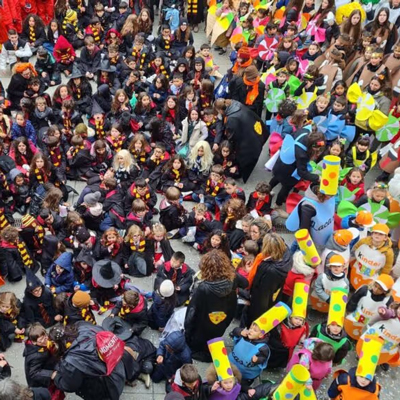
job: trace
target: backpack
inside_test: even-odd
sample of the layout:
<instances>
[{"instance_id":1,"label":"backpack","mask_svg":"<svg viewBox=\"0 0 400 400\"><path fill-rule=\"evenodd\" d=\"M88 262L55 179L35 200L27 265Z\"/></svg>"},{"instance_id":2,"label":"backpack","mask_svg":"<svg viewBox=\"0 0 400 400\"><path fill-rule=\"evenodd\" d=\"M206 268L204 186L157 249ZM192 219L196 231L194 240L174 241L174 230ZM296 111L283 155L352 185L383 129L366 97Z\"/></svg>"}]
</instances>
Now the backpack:
<instances>
[{"instance_id":1,"label":"backpack","mask_svg":"<svg viewBox=\"0 0 400 400\"><path fill-rule=\"evenodd\" d=\"M110 376L117 364L121 361L124 351L125 343L120 339L113 333L109 331L102 331L96 333L96 346L99 357L106 365L107 369L106 376Z\"/></svg>"}]
</instances>

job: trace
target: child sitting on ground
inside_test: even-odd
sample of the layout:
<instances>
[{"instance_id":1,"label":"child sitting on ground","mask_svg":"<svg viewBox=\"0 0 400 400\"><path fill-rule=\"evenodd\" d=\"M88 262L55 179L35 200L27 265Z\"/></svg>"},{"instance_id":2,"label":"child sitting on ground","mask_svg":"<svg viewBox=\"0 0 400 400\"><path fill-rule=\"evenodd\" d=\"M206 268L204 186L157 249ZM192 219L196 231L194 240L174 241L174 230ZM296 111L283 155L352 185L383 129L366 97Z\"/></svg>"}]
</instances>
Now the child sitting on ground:
<instances>
[{"instance_id":1,"label":"child sitting on ground","mask_svg":"<svg viewBox=\"0 0 400 400\"><path fill-rule=\"evenodd\" d=\"M72 259L72 253L65 252L60 255L55 261L49 269L46 274L45 281L45 285L50 289L53 294L57 294L63 292L73 292L74 276L73 272Z\"/></svg>"}]
</instances>

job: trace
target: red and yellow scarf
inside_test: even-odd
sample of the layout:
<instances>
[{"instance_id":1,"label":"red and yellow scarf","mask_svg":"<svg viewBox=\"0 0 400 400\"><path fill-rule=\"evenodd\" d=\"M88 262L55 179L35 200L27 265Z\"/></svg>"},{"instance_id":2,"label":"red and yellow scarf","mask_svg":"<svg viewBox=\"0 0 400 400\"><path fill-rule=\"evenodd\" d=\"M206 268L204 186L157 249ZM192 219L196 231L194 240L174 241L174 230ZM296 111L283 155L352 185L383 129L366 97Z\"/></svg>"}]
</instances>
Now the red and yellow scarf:
<instances>
[{"instance_id":1,"label":"red and yellow scarf","mask_svg":"<svg viewBox=\"0 0 400 400\"><path fill-rule=\"evenodd\" d=\"M47 174L43 169L39 169L37 167L34 171L36 179L41 184L47 183L49 179Z\"/></svg>"},{"instance_id":2,"label":"red and yellow scarf","mask_svg":"<svg viewBox=\"0 0 400 400\"><path fill-rule=\"evenodd\" d=\"M52 164L56 167L59 167L61 164L61 158L62 160L61 151L58 145L57 147L54 147L49 151Z\"/></svg>"},{"instance_id":3,"label":"red and yellow scarf","mask_svg":"<svg viewBox=\"0 0 400 400\"><path fill-rule=\"evenodd\" d=\"M214 186L212 185L212 181L209 179L208 178L206 185L206 192L210 194L212 195L210 196L216 197L218 194L219 190L223 187L223 183L218 183Z\"/></svg>"},{"instance_id":4,"label":"red and yellow scarf","mask_svg":"<svg viewBox=\"0 0 400 400\"><path fill-rule=\"evenodd\" d=\"M79 145L81 146L75 146L72 151L71 156L72 154L72 158L73 158L77 155L79 151L84 149L84 145Z\"/></svg>"},{"instance_id":5,"label":"red and yellow scarf","mask_svg":"<svg viewBox=\"0 0 400 400\"><path fill-rule=\"evenodd\" d=\"M171 169L171 171L174 176L174 181L177 183L179 183L181 178L180 177L180 171L175 169Z\"/></svg>"},{"instance_id":6,"label":"red and yellow scarf","mask_svg":"<svg viewBox=\"0 0 400 400\"><path fill-rule=\"evenodd\" d=\"M134 243L133 239L130 239L129 242L131 251L142 252L140 253L144 252L145 248L145 246L146 242L145 242L144 238L140 238L139 244L138 246Z\"/></svg>"},{"instance_id":7,"label":"red and yellow scarf","mask_svg":"<svg viewBox=\"0 0 400 400\"><path fill-rule=\"evenodd\" d=\"M22 260L25 267L31 268L33 265L33 261L29 254L23 241L19 241L17 244L17 248L21 257Z\"/></svg>"}]
</instances>

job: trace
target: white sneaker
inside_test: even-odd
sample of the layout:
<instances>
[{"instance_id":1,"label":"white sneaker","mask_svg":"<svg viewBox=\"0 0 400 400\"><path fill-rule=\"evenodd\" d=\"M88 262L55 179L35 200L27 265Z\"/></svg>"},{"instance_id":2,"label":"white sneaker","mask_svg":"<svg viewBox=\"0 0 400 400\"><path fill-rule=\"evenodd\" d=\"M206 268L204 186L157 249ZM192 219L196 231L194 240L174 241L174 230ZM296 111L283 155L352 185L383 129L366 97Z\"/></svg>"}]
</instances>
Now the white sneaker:
<instances>
[{"instance_id":1,"label":"white sneaker","mask_svg":"<svg viewBox=\"0 0 400 400\"><path fill-rule=\"evenodd\" d=\"M150 375L148 374L141 373L139 376L139 381L140 379L143 383L144 382L146 388L148 389L150 388L151 378L150 380Z\"/></svg>"}]
</instances>

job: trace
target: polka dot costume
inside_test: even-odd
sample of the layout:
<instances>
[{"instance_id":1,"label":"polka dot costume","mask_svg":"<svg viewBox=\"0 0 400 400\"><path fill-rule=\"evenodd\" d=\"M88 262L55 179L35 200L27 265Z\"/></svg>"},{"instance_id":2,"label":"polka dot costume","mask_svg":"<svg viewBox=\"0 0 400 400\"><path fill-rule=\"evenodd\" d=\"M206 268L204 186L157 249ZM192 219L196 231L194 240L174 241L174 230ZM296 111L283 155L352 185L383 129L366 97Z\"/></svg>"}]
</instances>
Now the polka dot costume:
<instances>
[{"instance_id":1,"label":"polka dot costume","mask_svg":"<svg viewBox=\"0 0 400 400\"><path fill-rule=\"evenodd\" d=\"M366 335L364 338L361 351L359 355L359 361L358 366L356 371L356 375L364 377L370 380L372 380L374 376L377 364L378 364L379 358L384 342L384 340L377 335Z\"/></svg>"},{"instance_id":2,"label":"polka dot costume","mask_svg":"<svg viewBox=\"0 0 400 400\"><path fill-rule=\"evenodd\" d=\"M282 302L278 302L275 306L263 314L257 319L254 322L261 330L263 334L267 333L271 330L278 325L290 315L292 311L289 306Z\"/></svg>"},{"instance_id":3,"label":"polka dot costume","mask_svg":"<svg viewBox=\"0 0 400 400\"><path fill-rule=\"evenodd\" d=\"M296 282L294 288L292 307L292 312L291 316L296 317L300 317L306 319L308 299L310 287L308 283Z\"/></svg>"},{"instance_id":4,"label":"polka dot costume","mask_svg":"<svg viewBox=\"0 0 400 400\"><path fill-rule=\"evenodd\" d=\"M310 379L310 374L308 370L303 366L299 364L295 364L289 372L274 393L273 396L273 400L289 400L293 399L302 391L304 391L306 382ZM311 391L309 391L311 396L306 398L312 399L311 395Z\"/></svg>"},{"instance_id":5,"label":"polka dot costume","mask_svg":"<svg viewBox=\"0 0 400 400\"><path fill-rule=\"evenodd\" d=\"M328 155L330 156L325 156L323 160L322 171L320 187L320 192L327 195L333 196L337 194L339 182L340 164L340 158L336 156Z\"/></svg>"},{"instance_id":6,"label":"polka dot costume","mask_svg":"<svg viewBox=\"0 0 400 400\"><path fill-rule=\"evenodd\" d=\"M321 262L321 260L317 250L309 232L307 229L302 229L295 232L295 237L298 243L300 250L303 254L304 262L311 267L316 268Z\"/></svg>"},{"instance_id":7,"label":"polka dot costume","mask_svg":"<svg viewBox=\"0 0 400 400\"><path fill-rule=\"evenodd\" d=\"M219 382L226 379L233 378L233 374L230 363L228 358L228 354L224 343L223 338L214 338L207 342L208 346L216 371Z\"/></svg>"},{"instance_id":8,"label":"polka dot costume","mask_svg":"<svg viewBox=\"0 0 400 400\"><path fill-rule=\"evenodd\" d=\"M333 288L331 292L330 302L329 307L328 319L327 324L329 325L334 323L342 327L344 326L344 322L347 302L348 300L348 290L341 288Z\"/></svg>"}]
</instances>

